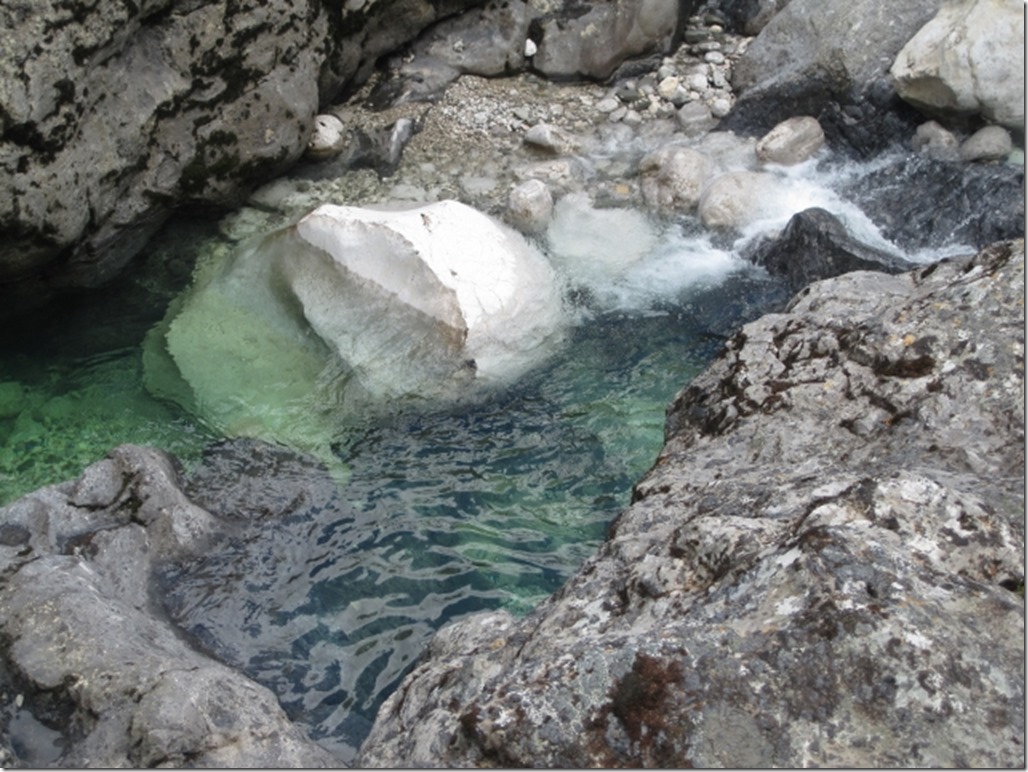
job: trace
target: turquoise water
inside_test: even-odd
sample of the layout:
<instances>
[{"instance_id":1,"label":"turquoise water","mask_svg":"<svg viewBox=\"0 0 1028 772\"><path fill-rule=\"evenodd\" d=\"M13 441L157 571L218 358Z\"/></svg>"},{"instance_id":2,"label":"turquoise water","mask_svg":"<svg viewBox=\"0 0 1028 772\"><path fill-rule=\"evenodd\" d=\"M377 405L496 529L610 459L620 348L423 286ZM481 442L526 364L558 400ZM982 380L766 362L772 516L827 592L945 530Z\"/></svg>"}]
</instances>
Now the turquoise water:
<instances>
[{"instance_id":1,"label":"turquoise water","mask_svg":"<svg viewBox=\"0 0 1028 772\"><path fill-rule=\"evenodd\" d=\"M435 629L473 611L502 608L522 615L554 591L597 549L612 519L628 504L632 486L651 465L663 441L664 409L678 390L711 361L727 332L784 299L780 286L742 268L709 281L681 284L673 292L603 304L579 297L577 321L564 351L519 382L471 406L382 417L341 434L332 447L347 471L344 481L297 454L277 479L260 479L261 486L303 489L305 505L237 527L235 536L203 556L166 568L159 580L167 609L196 644L273 689L291 717L343 760L351 760L379 705L413 664ZM39 486L77 477L83 468L122 442L156 445L177 455L188 474L203 467L203 455L224 439L179 407L150 397L143 386L142 340L188 277L187 269L169 277L159 267L203 248L210 229L172 226L122 285L67 309L67 319L49 314L33 335L11 336L0 351L0 501L6 502Z\"/></svg>"}]
</instances>

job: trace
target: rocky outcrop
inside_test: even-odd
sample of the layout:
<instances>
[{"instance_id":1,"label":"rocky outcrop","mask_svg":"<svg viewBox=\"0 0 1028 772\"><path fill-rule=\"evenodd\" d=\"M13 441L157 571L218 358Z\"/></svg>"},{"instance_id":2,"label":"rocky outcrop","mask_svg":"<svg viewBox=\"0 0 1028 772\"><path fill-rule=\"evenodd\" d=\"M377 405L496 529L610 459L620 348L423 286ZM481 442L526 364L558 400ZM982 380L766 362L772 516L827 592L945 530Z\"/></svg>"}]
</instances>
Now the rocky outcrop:
<instances>
[{"instance_id":1,"label":"rocky outcrop","mask_svg":"<svg viewBox=\"0 0 1028 772\"><path fill-rule=\"evenodd\" d=\"M722 123L720 127L760 135L784 120L801 113L818 118L831 144L850 147L861 155L871 155L914 130L918 114L899 99L887 75L900 50L937 11L942 0L918 0L900 5L885 5L869 0L834 0L829 3L806 0L792 0L775 14L734 65L732 83L738 98L732 113Z\"/></svg>"},{"instance_id":2,"label":"rocky outcrop","mask_svg":"<svg viewBox=\"0 0 1028 772\"><path fill-rule=\"evenodd\" d=\"M150 593L153 572L159 562L198 553L224 534L223 523L191 502L181 491L171 459L158 451L125 445L86 469L79 480L43 489L4 508L0 517L0 603L5 610L0 621L0 756L5 765L77 767L331 767L338 763L287 719L274 694L232 669L191 647L167 619Z\"/></svg>"},{"instance_id":3,"label":"rocky outcrop","mask_svg":"<svg viewBox=\"0 0 1028 772\"><path fill-rule=\"evenodd\" d=\"M1025 120L1024 103L1024 5L1013 0L950 0L900 51L890 71L899 95L925 113L951 119L979 115L989 121L1023 132Z\"/></svg>"},{"instance_id":4,"label":"rocky outcrop","mask_svg":"<svg viewBox=\"0 0 1028 772\"><path fill-rule=\"evenodd\" d=\"M346 4L305 1L187 3L159 0L137 4L105 0L87 5L66 4L30 13L9 5L0 10L5 53L0 66L0 228L5 237L0 252L0 305L7 314L40 301L57 289L97 285L111 278L144 244L177 205L236 205L247 190L288 167L305 150L319 102L337 93L343 85L368 74L378 56L406 42L436 19L475 4L475 0L410 0Z\"/></svg>"},{"instance_id":5,"label":"rocky outcrop","mask_svg":"<svg viewBox=\"0 0 1028 772\"><path fill-rule=\"evenodd\" d=\"M251 189L292 165L308 146L318 109L345 89L351 91L370 77L378 60L428 31L417 45L405 76L383 92L384 104L436 90L460 73L507 74L529 66L549 77L606 77L628 57L668 50L679 38L683 5L675 0L596 0L592 2L537 3L470 0L372 0L365 2L217 2L201 4L161 0L136 4L104 0L88 7L69 6L28 13L13 7L0 10L6 54L0 66L0 229L5 236L0 252L0 310L10 315L69 288L98 286L116 275L179 206L236 206Z\"/></svg>"},{"instance_id":6,"label":"rocky outcrop","mask_svg":"<svg viewBox=\"0 0 1028 772\"><path fill-rule=\"evenodd\" d=\"M857 272L810 286L783 313L768 315L737 332L719 359L680 394L668 411L665 448L634 492L632 505L611 525L608 541L565 587L522 621L501 613L472 616L440 631L421 662L384 705L357 761L366 766L698 767L823 766L1018 766L1024 762L1024 243L993 244L976 257L939 263L897 276Z\"/></svg>"}]
</instances>

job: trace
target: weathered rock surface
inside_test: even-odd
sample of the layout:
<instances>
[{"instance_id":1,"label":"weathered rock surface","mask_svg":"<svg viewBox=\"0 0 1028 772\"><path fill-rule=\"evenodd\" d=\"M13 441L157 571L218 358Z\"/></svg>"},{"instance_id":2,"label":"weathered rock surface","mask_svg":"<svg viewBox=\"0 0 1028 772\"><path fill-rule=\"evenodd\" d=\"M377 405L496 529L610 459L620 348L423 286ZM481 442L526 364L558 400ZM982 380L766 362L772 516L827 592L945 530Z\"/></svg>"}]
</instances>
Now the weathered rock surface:
<instances>
[{"instance_id":1,"label":"weathered rock surface","mask_svg":"<svg viewBox=\"0 0 1028 772\"><path fill-rule=\"evenodd\" d=\"M744 326L717 361L681 393L668 411L665 447L601 549L564 588L522 621L497 613L472 616L438 632L425 657L383 707L357 761L366 766L728 766L1020 766L1024 761L1024 382L1024 242L994 244L974 258L935 264L898 276L859 272L810 286L787 310Z\"/></svg>"},{"instance_id":2,"label":"weathered rock surface","mask_svg":"<svg viewBox=\"0 0 1028 772\"><path fill-rule=\"evenodd\" d=\"M942 0L920 0L889 6L869 0L832 0L828 3L811 0L793 0L777 12L734 65L732 83L738 98L732 113L722 122L721 128L763 134L784 120L800 113L818 118L830 142L848 146L864 156L878 151L897 139L909 135L922 119L899 99L888 77L888 70L907 41L937 12Z\"/></svg>"},{"instance_id":3,"label":"weathered rock surface","mask_svg":"<svg viewBox=\"0 0 1028 772\"><path fill-rule=\"evenodd\" d=\"M929 115L948 117L981 116L990 121L1023 132L1025 120L1024 103L1024 5L1013 0L948 0L933 19L923 26L901 50L890 70L897 91L901 97Z\"/></svg>"},{"instance_id":4,"label":"weathered rock surface","mask_svg":"<svg viewBox=\"0 0 1028 772\"><path fill-rule=\"evenodd\" d=\"M746 257L772 274L786 276L791 290L798 291L814 281L830 278L853 271L880 271L895 273L912 270L916 266L905 259L863 243L852 237L839 219L823 209L813 208L801 212L793 216L779 237L757 245Z\"/></svg>"},{"instance_id":5,"label":"weathered rock surface","mask_svg":"<svg viewBox=\"0 0 1028 772\"><path fill-rule=\"evenodd\" d=\"M124 445L87 469L79 480L45 488L4 508L0 517L0 603L5 611L0 620L0 675L3 679L0 729L6 764L75 767L336 767L334 759L289 721L271 692L191 647L168 621L150 593L151 575L158 562L197 553L219 537L223 524L183 495L170 459L158 451ZM61 739L61 746L34 747L40 723Z\"/></svg>"},{"instance_id":6,"label":"weathered rock surface","mask_svg":"<svg viewBox=\"0 0 1028 772\"><path fill-rule=\"evenodd\" d=\"M5 236L0 252L0 305L7 314L65 287L95 286L111 278L145 243L176 206L183 204L234 205L249 188L286 168L304 152L319 103L353 80L367 75L380 54L406 42L436 19L475 4L475 0L372 2L333 9L319 2L252 2L178 3L164 0L135 4L105 0L85 6L51 4L31 12L10 4L0 10L4 52L0 66L0 230Z\"/></svg>"}]
</instances>

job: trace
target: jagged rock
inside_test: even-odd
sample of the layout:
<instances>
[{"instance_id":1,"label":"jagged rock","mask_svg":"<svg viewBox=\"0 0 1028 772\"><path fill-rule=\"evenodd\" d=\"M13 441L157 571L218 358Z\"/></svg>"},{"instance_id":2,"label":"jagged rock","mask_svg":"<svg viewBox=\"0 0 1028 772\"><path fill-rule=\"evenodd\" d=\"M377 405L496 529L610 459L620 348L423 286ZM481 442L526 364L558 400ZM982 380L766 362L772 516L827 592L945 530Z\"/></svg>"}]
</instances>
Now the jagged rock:
<instances>
[{"instance_id":1,"label":"jagged rock","mask_svg":"<svg viewBox=\"0 0 1028 772\"><path fill-rule=\"evenodd\" d=\"M888 69L903 46L935 13L943 0L916 0L898 5L885 5L869 0L793 0L776 13L733 66L732 82L737 98L734 108L722 123L722 128L761 136L782 121L800 113L818 118L830 143L850 148L862 156L876 153L895 141L907 138L924 118L900 100L888 79ZM858 29L861 44L851 44Z\"/></svg>"},{"instance_id":2,"label":"jagged rock","mask_svg":"<svg viewBox=\"0 0 1028 772\"><path fill-rule=\"evenodd\" d=\"M786 276L791 289L796 292L814 281L835 277L851 271L862 270L896 273L913 269L915 265L904 259L861 242L851 236L842 222L826 210L815 208L798 213L792 217L779 237L757 244L745 257L773 274Z\"/></svg>"},{"instance_id":3,"label":"jagged rock","mask_svg":"<svg viewBox=\"0 0 1028 772\"><path fill-rule=\"evenodd\" d=\"M810 159L824 144L825 134L817 120L809 116L798 116L786 120L776 126L758 141L756 148L756 156L761 162L788 165L793 165Z\"/></svg>"},{"instance_id":4,"label":"jagged rock","mask_svg":"<svg viewBox=\"0 0 1028 772\"><path fill-rule=\"evenodd\" d=\"M182 492L170 458L156 450L124 445L87 469L79 480L42 489L0 510L5 537L0 542L0 602L6 610L0 622L0 675L3 679L0 735L7 746L7 763L40 762L41 766L76 767L331 767L338 762L289 721L271 692L188 645L158 607L151 593L153 571L159 562L199 552L223 531L217 519L190 502ZM58 745L35 747L35 739L60 737ZM50 731L22 733L39 722Z\"/></svg>"},{"instance_id":5,"label":"jagged rock","mask_svg":"<svg viewBox=\"0 0 1028 772\"><path fill-rule=\"evenodd\" d=\"M902 47L890 70L898 93L904 99L929 115L948 117L980 114L988 120L1022 132L1025 124L1024 99L1024 7L1010 0L951 0Z\"/></svg>"},{"instance_id":6,"label":"jagged rock","mask_svg":"<svg viewBox=\"0 0 1028 772\"><path fill-rule=\"evenodd\" d=\"M742 767L1017 766L1023 763L1024 691L1024 242L994 244L974 259L945 262L897 276L861 271L810 286L787 310L744 326L713 365L679 394L668 413L665 447L598 552L561 590L521 621L501 613L473 615L439 631L423 659L384 704L356 762L361 766L516 767Z\"/></svg>"},{"instance_id":7,"label":"jagged rock","mask_svg":"<svg viewBox=\"0 0 1028 772\"><path fill-rule=\"evenodd\" d=\"M840 193L860 207L888 239L904 249L929 249L961 243L975 250L993 241L1024 237L1024 167L1003 164L971 164L947 161L920 155L900 157L843 186Z\"/></svg>"}]
</instances>

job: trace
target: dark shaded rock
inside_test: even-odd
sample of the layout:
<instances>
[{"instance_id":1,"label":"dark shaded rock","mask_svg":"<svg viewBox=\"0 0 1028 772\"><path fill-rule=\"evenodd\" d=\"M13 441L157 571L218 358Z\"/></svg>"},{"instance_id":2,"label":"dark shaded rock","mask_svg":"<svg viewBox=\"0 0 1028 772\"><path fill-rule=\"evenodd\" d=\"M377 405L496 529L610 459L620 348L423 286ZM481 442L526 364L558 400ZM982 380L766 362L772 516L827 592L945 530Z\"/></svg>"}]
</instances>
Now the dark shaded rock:
<instances>
[{"instance_id":1,"label":"dark shaded rock","mask_svg":"<svg viewBox=\"0 0 1028 772\"><path fill-rule=\"evenodd\" d=\"M905 155L844 186L841 193L859 205L887 238L904 249L933 248L953 244L963 244L978 249L994 241L1024 237L1024 166L949 162L924 155L910 156Z\"/></svg>"},{"instance_id":2,"label":"dark shaded rock","mask_svg":"<svg viewBox=\"0 0 1028 772\"><path fill-rule=\"evenodd\" d=\"M151 592L151 575L158 562L202 552L221 536L222 524L183 495L171 459L158 451L125 445L86 469L80 480L44 488L0 510L7 538L0 545L0 605L5 610L0 621L0 736L6 746L4 764L76 767L321 767L338 765L333 758L289 721L271 692L190 646L166 618Z\"/></svg>"},{"instance_id":3,"label":"dark shaded rock","mask_svg":"<svg viewBox=\"0 0 1028 772\"><path fill-rule=\"evenodd\" d=\"M939 263L897 276L860 271L812 285L782 314L771 314L743 327L712 366L682 391L668 411L665 446L601 549L562 589L522 621L500 612L469 617L439 631L421 662L384 705L357 761L366 766L735 767L1019 766L1024 763L1024 494L1024 241L994 244L972 259Z\"/></svg>"},{"instance_id":4,"label":"dark shaded rock","mask_svg":"<svg viewBox=\"0 0 1028 772\"><path fill-rule=\"evenodd\" d=\"M867 270L897 273L913 269L915 265L897 256L862 243L850 236L844 225L834 215L820 208L812 208L794 215L779 237L755 245L745 257L756 264L764 267L770 274L785 276L794 293L814 281L834 277L851 271Z\"/></svg>"},{"instance_id":5,"label":"dark shaded rock","mask_svg":"<svg viewBox=\"0 0 1028 772\"><path fill-rule=\"evenodd\" d=\"M715 0L707 5L717 10L732 30L747 36L756 36L767 24L771 18L788 4L789 0Z\"/></svg>"}]
</instances>

